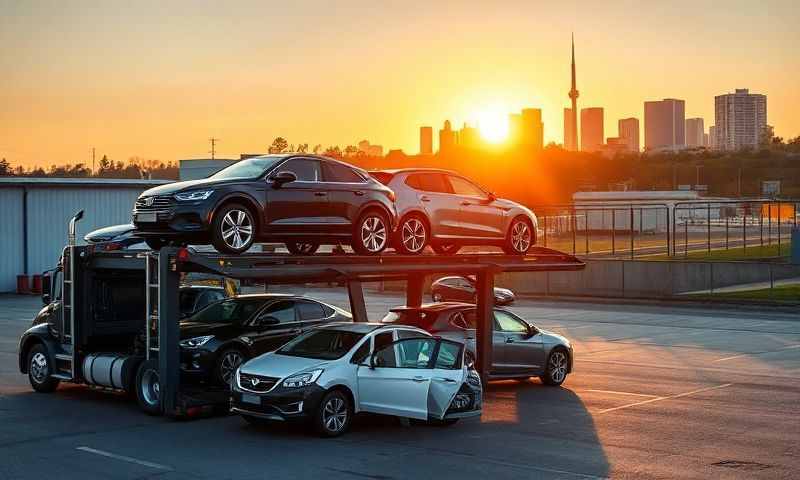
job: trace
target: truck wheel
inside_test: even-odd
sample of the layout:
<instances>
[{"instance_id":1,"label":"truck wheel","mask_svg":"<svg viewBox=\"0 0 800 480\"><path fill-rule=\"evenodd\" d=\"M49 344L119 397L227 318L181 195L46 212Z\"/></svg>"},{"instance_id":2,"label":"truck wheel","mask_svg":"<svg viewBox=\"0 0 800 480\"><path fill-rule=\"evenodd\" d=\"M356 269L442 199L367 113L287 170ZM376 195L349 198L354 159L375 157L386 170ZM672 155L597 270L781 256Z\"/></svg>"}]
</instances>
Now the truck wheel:
<instances>
[{"instance_id":1,"label":"truck wheel","mask_svg":"<svg viewBox=\"0 0 800 480\"><path fill-rule=\"evenodd\" d=\"M33 389L38 392L45 393L53 392L58 386L60 381L52 376L54 369L45 346L41 344L36 344L30 351L28 355L28 375L29 381Z\"/></svg>"},{"instance_id":2,"label":"truck wheel","mask_svg":"<svg viewBox=\"0 0 800 480\"><path fill-rule=\"evenodd\" d=\"M161 415L162 413L160 398L160 386L157 360L150 359L141 363L137 372L135 384L137 402L141 410L150 415Z\"/></svg>"},{"instance_id":3,"label":"truck wheel","mask_svg":"<svg viewBox=\"0 0 800 480\"><path fill-rule=\"evenodd\" d=\"M212 222L212 244L220 253L235 254L243 253L251 247L256 236L256 222L253 213L246 207L239 204L229 204L224 206L216 213Z\"/></svg>"}]
</instances>

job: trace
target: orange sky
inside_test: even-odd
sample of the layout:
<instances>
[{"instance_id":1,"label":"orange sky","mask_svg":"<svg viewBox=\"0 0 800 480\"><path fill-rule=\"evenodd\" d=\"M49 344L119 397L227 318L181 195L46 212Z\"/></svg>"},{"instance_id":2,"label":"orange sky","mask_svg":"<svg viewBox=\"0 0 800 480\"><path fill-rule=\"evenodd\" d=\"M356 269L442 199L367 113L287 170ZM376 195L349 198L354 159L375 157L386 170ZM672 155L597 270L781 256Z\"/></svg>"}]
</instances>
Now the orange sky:
<instances>
[{"instance_id":1,"label":"orange sky","mask_svg":"<svg viewBox=\"0 0 800 480\"><path fill-rule=\"evenodd\" d=\"M768 95L768 121L780 136L800 136L800 62L798 58L800 11L794 1L726 2L724 12L717 2L698 0L643 7L641 2L507 2L491 7L485 2L340 1L233 2L233 6L217 2L53 2L0 0L0 157L25 165L91 161L91 148L120 161L132 156L170 160L207 156L209 136L219 137L218 156L234 157L243 152L263 152L275 136L285 136L290 143L353 144L362 139L410 153L418 152L418 126L425 124L439 128L447 117L458 127L485 109L516 110L529 106L544 109L545 141L562 141L562 109L569 104L569 32L575 31L578 68L579 107L605 106L606 137L617 135L616 119L642 115L643 101L668 97L685 99L687 117L700 116L713 125L713 96L742 88Z\"/></svg>"}]
</instances>

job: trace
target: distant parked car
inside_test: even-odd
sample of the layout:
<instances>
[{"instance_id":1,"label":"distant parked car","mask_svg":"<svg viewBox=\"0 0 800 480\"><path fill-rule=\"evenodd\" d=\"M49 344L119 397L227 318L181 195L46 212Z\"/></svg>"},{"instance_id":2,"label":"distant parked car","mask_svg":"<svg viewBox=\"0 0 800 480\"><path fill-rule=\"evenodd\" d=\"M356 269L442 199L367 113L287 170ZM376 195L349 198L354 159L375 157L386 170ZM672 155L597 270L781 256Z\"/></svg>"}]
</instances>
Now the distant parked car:
<instances>
[{"instance_id":1,"label":"distant parked car","mask_svg":"<svg viewBox=\"0 0 800 480\"><path fill-rule=\"evenodd\" d=\"M303 296L278 294L255 294L238 296L213 303L182 320L180 324L181 373L189 379L218 384L227 384L233 372L245 360L276 349L303 332L316 326L333 322L353 321L351 315L342 309Z\"/></svg>"},{"instance_id":2,"label":"distant parked car","mask_svg":"<svg viewBox=\"0 0 800 480\"><path fill-rule=\"evenodd\" d=\"M435 252L442 254L454 254L465 245L489 245L501 247L507 254L518 255L526 254L536 242L537 218L528 208L512 201L498 198L463 176L451 171L434 169L402 169L369 172L372 176L393 190L397 196L396 204L399 221L393 245L399 252L407 254L419 254L429 244Z\"/></svg>"},{"instance_id":3,"label":"distant parked car","mask_svg":"<svg viewBox=\"0 0 800 480\"><path fill-rule=\"evenodd\" d=\"M219 252L236 254L245 252L256 242L284 242L292 254L313 254L321 244L350 244L359 254L379 254L388 244L396 223L394 193L362 170L342 162L320 156L301 154L277 154L260 156L239 161L202 180L178 182L153 188L142 193L136 201L132 214L136 235L144 237L152 249L159 249L167 242L199 244L212 244Z\"/></svg>"},{"instance_id":4,"label":"distant parked car","mask_svg":"<svg viewBox=\"0 0 800 480\"><path fill-rule=\"evenodd\" d=\"M249 422L258 423L268 420L306 419L322 435L328 437L338 436L347 431L355 414L365 412L404 417L444 424L453 424L461 418L481 415L482 387L479 376L465 360L463 343L433 337L418 328L370 323L329 324L303 334L279 349L248 361L237 370L232 384L231 409Z\"/></svg>"},{"instance_id":5,"label":"distant parked car","mask_svg":"<svg viewBox=\"0 0 800 480\"><path fill-rule=\"evenodd\" d=\"M546 385L561 385L572 370L573 358L573 348L568 339L558 334L541 329L507 309L495 307L494 314L493 356L491 372L492 378L525 378L537 375ZM476 307L470 304L451 302L424 305L420 307L399 307L391 309L381 322L396 325L409 325L418 327L436 336L465 342L469 354L475 358L476 346Z\"/></svg>"},{"instance_id":6,"label":"distant parked car","mask_svg":"<svg viewBox=\"0 0 800 480\"><path fill-rule=\"evenodd\" d=\"M441 277L431 284L431 294L434 302L452 301L477 303L476 282L472 277L455 276ZM494 297L496 305L507 305L515 302L515 295L511 290L498 287L494 287Z\"/></svg>"}]
</instances>

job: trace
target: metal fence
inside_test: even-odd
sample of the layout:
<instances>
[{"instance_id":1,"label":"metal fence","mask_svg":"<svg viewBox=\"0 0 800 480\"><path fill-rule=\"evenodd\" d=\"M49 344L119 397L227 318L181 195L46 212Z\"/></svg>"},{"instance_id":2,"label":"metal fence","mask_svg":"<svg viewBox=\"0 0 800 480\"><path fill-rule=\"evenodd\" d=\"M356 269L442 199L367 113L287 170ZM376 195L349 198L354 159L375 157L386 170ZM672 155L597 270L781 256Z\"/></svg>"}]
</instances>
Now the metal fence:
<instances>
[{"instance_id":1,"label":"metal fence","mask_svg":"<svg viewBox=\"0 0 800 480\"><path fill-rule=\"evenodd\" d=\"M767 256L780 256L789 252L789 240L792 228L797 228L800 201L755 199L751 200L706 200L663 203L643 203L597 202L590 204L562 204L540 205L531 207L539 219L539 244L585 257L604 258L633 258L660 255L675 257L688 256L691 252L719 250L777 245L774 255L767 251Z\"/></svg>"}]
</instances>

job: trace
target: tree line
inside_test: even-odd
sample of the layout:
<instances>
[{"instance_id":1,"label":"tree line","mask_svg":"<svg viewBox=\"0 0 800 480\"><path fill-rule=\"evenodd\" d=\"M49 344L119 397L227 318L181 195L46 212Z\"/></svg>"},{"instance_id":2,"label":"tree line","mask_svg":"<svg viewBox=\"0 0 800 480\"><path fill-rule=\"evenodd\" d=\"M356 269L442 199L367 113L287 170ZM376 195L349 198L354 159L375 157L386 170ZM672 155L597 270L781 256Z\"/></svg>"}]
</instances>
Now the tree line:
<instances>
[{"instance_id":1,"label":"tree line","mask_svg":"<svg viewBox=\"0 0 800 480\"><path fill-rule=\"evenodd\" d=\"M179 176L179 169L177 163L171 161L165 162L153 159L146 159L134 156L130 158L125 162L113 160L104 155L99 161L95 169L84 163L53 164L46 168L41 166L26 168L20 165L14 166L5 158L0 159L0 176L46 177L65 178L108 178L131 179L170 179L177 180Z\"/></svg>"}]
</instances>

